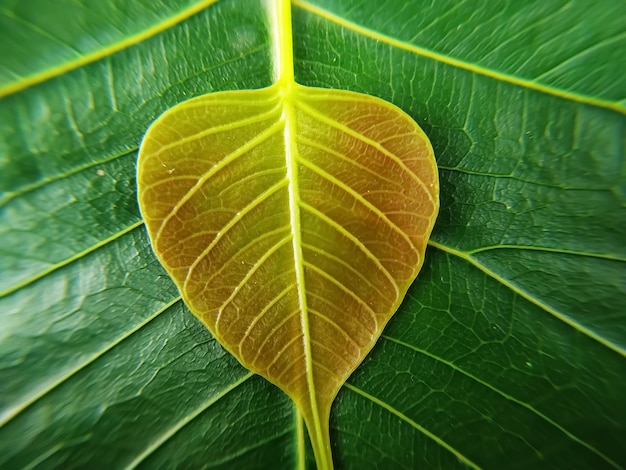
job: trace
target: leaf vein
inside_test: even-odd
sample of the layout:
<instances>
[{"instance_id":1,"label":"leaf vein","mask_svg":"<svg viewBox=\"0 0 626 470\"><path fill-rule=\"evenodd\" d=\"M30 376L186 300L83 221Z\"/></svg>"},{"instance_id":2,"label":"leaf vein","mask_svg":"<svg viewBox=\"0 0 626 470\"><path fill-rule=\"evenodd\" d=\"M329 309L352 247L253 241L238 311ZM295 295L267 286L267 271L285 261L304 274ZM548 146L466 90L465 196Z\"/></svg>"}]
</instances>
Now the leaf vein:
<instances>
[{"instance_id":1,"label":"leaf vein","mask_svg":"<svg viewBox=\"0 0 626 470\"><path fill-rule=\"evenodd\" d=\"M354 267L342 259L316 247L307 243L303 243L302 247L312 251L319 255L329 259L339 264L344 268L348 270L354 274L357 278L365 281L372 290L376 291L378 295L382 298L387 298L387 294L382 292L375 283L374 283L362 272L357 271ZM393 303L397 297L397 296L393 299L388 299Z\"/></svg>"},{"instance_id":2,"label":"leaf vein","mask_svg":"<svg viewBox=\"0 0 626 470\"><path fill-rule=\"evenodd\" d=\"M536 91L592 106L614 110L622 114L626 114L626 107L617 102L601 99L597 99L590 96L552 87L538 82L536 78L531 80L517 77L458 59L418 46L391 37L377 31L372 30L345 19L303 0L292 0L294 5L335 24L374 40L405 51L448 65L500 81Z\"/></svg>"},{"instance_id":3,"label":"leaf vein","mask_svg":"<svg viewBox=\"0 0 626 470\"><path fill-rule=\"evenodd\" d=\"M124 235L136 229L144 224L144 223L141 219L109 237L74 255L66 259L52 265L40 272L6 289L0 293L0 299L9 295L66 266L78 260L104 246L118 239Z\"/></svg>"},{"instance_id":4,"label":"leaf vein","mask_svg":"<svg viewBox=\"0 0 626 470\"><path fill-rule=\"evenodd\" d=\"M255 326L271 308L279 302L287 293L295 288L295 284L287 286L266 305L263 308L259 314L255 316L246 330L239 343L238 346L240 352L240 356L243 357L242 347L244 342L248 338ZM282 326L287 319L279 324L274 326L270 332L266 334L265 339L266 341L271 338L274 333ZM251 362L253 365L258 359L261 348L258 347L256 356Z\"/></svg>"},{"instance_id":5,"label":"leaf vein","mask_svg":"<svg viewBox=\"0 0 626 470\"><path fill-rule=\"evenodd\" d=\"M349 383L345 383L345 388L354 392L369 400L394 415L434 441L442 447L456 456L459 460L475 470L480 470L479 466L449 444L410 418L380 399Z\"/></svg>"},{"instance_id":6,"label":"leaf vein","mask_svg":"<svg viewBox=\"0 0 626 470\"><path fill-rule=\"evenodd\" d=\"M31 184L25 186L17 190L7 192L0 200L0 208L4 207L9 202L16 197L21 196L54 182L68 177L99 165L102 165L127 156L137 151L137 147L133 147L133 148L118 154L81 165L65 172L49 177L43 179Z\"/></svg>"},{"instance_id":7,"label":"leaf vein","mask_svg":"<svg viewBox=\"0 0 626 470\"><path fill-rule=\"evenodd\" d=\"M521 250L536 251L577 256L602 259L621 262L626 262L626 258L611 254L605 253L596 253L573 250L561 249L551 247L547 247L527 245L515 245L504 244L500 245L487 246L474 249L465 253L469 256L489 251L510 249L515 250Z\"/></svg>"},{"instance_id":8,"label":"leaf vein","mask_svg":"<svg viewBox=\"0 0 626 470\"><path fill-rule=\"evenodd\" d=\"M330 369L326 366L320 362L314 359L312 361L314 365L320 369L324 370L327 374L334 378L339 382L341 382L345 379L342 377L334 371Z\"/></svg>"},{"instance_id":9,"label":"leaf vein","mask_svg":"<svg viewBox=\"0 0 626 470\"><path fill-rule=\"evenodd\" d=\"M204 9L217 0L200 0L195 4L180 12L145 30L128 37L118 42L77 58L61 65L53 66L48 69L37 72L27 77L23 77L18 81L0 86L0 98L12 94L70 71L113 54L126 48L139 43L183 21Z\"/></svg>"},{"instance_id":10,"label":"leaf vein","mask_svg":"<svg viewBox=\"0 0 626 470\"><path fill-rule=\"evenodd\" d=\"M161 447L184 427L198 417L205 411L249 379L255 375L250 372L228 386L221 391L204 402L197 408L182 418L164 433L163 433L127 466L126 470L134 469L145 460L159 448Z\"/></svg>"},{"instance_id":11,"label":"leaf vein","mask_svg":"<svg viewBox=\"0 0 626 470\"><path fill-rule=\"evenodd\" d=\"M334 321L330 318L314 309L308 310L314 315L331 325L360 351L362 349L350 335ZM317 297L321 300L327 303L325 299L309 294L311 296Z\"/></svg>"},{"instance_id":12,"label":"leaf vein","mask_svg":"<svg viewBox=\"0 0 626 470\"><path fill-rule=\"evenodd\" d=\"M276 364L282 355L296 342L302 339L302 335L294 335L294 337L288 341L281 349L277 351L274 357L271 361L266 368L267 375L271 376L270 370L274 364ZM300 311L296 310L289 315L281 322L281 326L288 321ZM286 366L285 369L286 369L291 366Z\"/></svg>"},{"instance_id":13,"label":"leaf vein","mask_svg":"<svg viewBox=\"0 0 626 470\"><path fill-rule=\"evenodd\" d=\"M387 157L395 163L417 183L428 197L429 201L433 202L433 196L423 181L410 169L405 164L402 159L384 147L374 140L356 131L333 119L324 115L311 107L302 103L296 104L301 110L330 127L334 128L375 149Z\"/></svg>"},{"instance_id":14,"label":"leaf vein","mask_svg":"<svg viewBox=\"0 0 626 470\"><path fill-rule=\"evenodd\" d=\"M191 134L174 141L170 142L165 145L160 145L158 150L150 154L146 154L146 157L155 157L164 152L170 149L216 134L229 131L234 131L248 125L260 123L271 118L275 113L277 118L280 107L281 106L277 105L268 111L225 124L208 128L208 129ZM187 110L186 105L181 108L175 109L175 111L165 112L161 119L166 116L170 117L175 113ZM161 123L162 126L167 126L167 124ZM204 105L208 107L209 104Z\"/></svg>"},{"instance_id":15,"label":"leaf vein","mask_svg":"<svg viewBox=\"0 0 626 470\"><path fill-rule=\"evenodd\" d=\"M534 297L522 289L516 286L488 268L467 253L455 249L434 241L430 240L428 244L444 252L462 259L474 266L485 274L502 284L516 294L558 319L585 335L622 356L626 358L626 350L621 347L602 337L597 333L582 325L545 303Z\"/></svg>"},{"instance_id":16,"label":"leaf vein","mask_svg":"<svg viewBox=\"0 0 626 470\"><path fill-rule=\"evenodd\" d=\"M286 244L292 240L292 236L290 233L288 236L283 238L271 247L259 258L233 290L231 294L218 309L218 313L215 322L216 335L221 336L219 329L220 322L224 311L233 300L234 300L241 289L252 277L263 264L275 253Z\"/></svg>"},{"instance_id":17,"label":"leaf vein","mask_svg":"<svg viewBox=\"0 0 626 470\"><path fill-rule=\"evenodd\" d=\"M90 357L85 361L76 367L55 380L55 381L25 401L2 416L0 420L0 427L2 427L40 399L58 387L81 371L118 345L131 336L182 299L179 295L165 304L153 314L144 319L144 320L104 347Z\"/></svg>"},{"instance_id":18,"label":"leaf vein","mask_svg":"<svg viewBox=\"0 0 626 470\"><path fill-rule=\"evenodd\" d=\"M604 454L594 447L578 437L550 418L529 404L524 402L486 382L474 375L462 369L452 362L444 359L418 347L383 334L381 338L424 355L447 366L474 381L498 394L507 400L523 407L530 411L563 433L569 438L580 444L588 449L616 468L621 468L616 463Z\"/></svg>"},{"instance_id":19,"label":"leaf vein","mask_svg":"<svg viewBox=\"0 0 626 470\"><path fill-rule=\"evenodd\" d=\"M323 343L315 340L311 340L311 343L322 349L323 349L328 352L334 357L335 357L348 366L348 370L352 369L355 365L351 363L343 356L327 346Z\"/></svg>"},{"instance_id":20,"label":"leaf vein","mask_svg":"<svg viewBox=\"0 0 626 470\"><path fill-rule=\"evenodd\" d=\"M387 278L393 287L397 296L399 292L399 288L394 278L375 255L360 240L338 223L317 209L307 203L301 202L301 207L325 222L351 241L356 247L366 255Z\"/></svg>"},{"instance_id":21,"label":"leaf vein","mask_svg":"<svg viewBox=\"0 0 626 470\"><path fill-rule=\"evenodd\" d=\"M268 199L272 195L277 192L288 184L288 180L284 179L275 184L259 195L244 207L222 228L212 242L209 244L192 264L189 269L184 282L182 288L185 291L193 273L198 264L205 258L221 239L250 212Z\"/></svg>"},{"instance_id":22,"label":"leaf vein","mask_svg":"<svg viewBox=\"0 0 626 470\"><path fill-rule=\"evenodd\" d=\"M300 159L300 163L307 167L312 171L347 193L364 206L379 217L382 221L403 238L413 252L417 255L419 261L419 253L408 235L392 221L390 220L388 216L377 207L366 199L359 193L353 189L347 184L328 173L315 164L304 159Z\"/></svg>"},{"instance_id":23,"label":"leaf vein","mask_svg":"<svg viewBox=\"0 0 626 470\"><path fill-rule=\"evenodd\" d=\"M286 227L282 227L265 233L259 237L253 239L246 245L239 250L236 254L232 256L213 273L207 280L207 284L211 284L214 279L219 276L230 263L233 263L237 255L240 255L249 249L256 246L261 242L268 238L270 238L288 229Z\"/></svg>"},{"instance_id":24,"label":"leaf vein","mask_svg":"<svg viewBox=\"0 0 626 470\"><path fill-rule=\"evenodd\" d=\"M178 202L169 214L163 220L156 233L153 243L156 247L162 231L169 221L196 192L203 186L205 182L219 171L232 162L251 149L268 139L282 128L282 123L278 122L268 128L263 132L223 158L200 177L197 182Z\"/></svg>"},{"instance_id":25,"label":"leaf vein","mask_svg":"<svg viewBox=\"0 0 626 470\"><path fill-rule=\"evenodd\" d=\"M365 310L369 315L374 323L375 327L374 330L378 329L378 323L377 319L376 314L371 308L364 300L338 280L334 277L323 270L312 264L304 260L303 265L329 281L338 287L364 307Z\"/></svg>"},{"instance_id":26,"label":"leaf vein","mask_svg":"<svg viewBox=\"0 0 626 470\"><path fill-rule=\"evenodd\" d=\"M304 145L320 150L333 156L339 158L348 163L367 172L376 178L386 181L397 187L399 190L403 188L398 182L390 179L383 175L377 173L368 167L359 163L356 161L337 151L317 142L305 138L299 137L298 142Z\"/></svg>"}]
</instances>

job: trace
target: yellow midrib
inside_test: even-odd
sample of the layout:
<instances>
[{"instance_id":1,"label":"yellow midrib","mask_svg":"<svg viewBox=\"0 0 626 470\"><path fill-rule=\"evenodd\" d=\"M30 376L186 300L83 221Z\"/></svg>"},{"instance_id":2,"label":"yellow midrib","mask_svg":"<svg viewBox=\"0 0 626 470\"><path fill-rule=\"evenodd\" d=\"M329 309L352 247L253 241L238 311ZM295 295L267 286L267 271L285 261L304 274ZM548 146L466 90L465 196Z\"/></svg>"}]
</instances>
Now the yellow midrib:
<instances>
[{"instance_id":1,"label":"yellow midrib","mask_svg":"<svg viewBox=\"0 0 626 470\"><path fill-rule=\"evenodd\" d=\"M295 121L295 102L298 86L295 82L294 75L293 44L290 0L267 0L273 32L273 41L274 79L283 104L283 111L281 119L284 123L284 137L289 199L290 222L296 279L302 331L309 405L311 413L306 413L312 422L306 423L314 429L309 429L319 469L332 468L332 458L326 454L324 432L321 426L328 426L328 423L321 423L313 371L313 363L311 345L311 336L307 305L302 246L300 214L300 197L298 186L297 147L295 136L296 132Z\"/></svg>"},{"instance_id":2,"label":"yellow midrib","mask_svg":"<svg viewBox=\"0 0 626 470\"><path fill-rule=\"evenodd\" d=\"M284 105L283 120L285 124L285 134L284 132L289 199L290 222L298 296L302 331L307 383L312 419L314 429L310 431L316 434L318 443L323 444L323 439L315 387L311 346L311 337L306 296L306 289L304 275L304 265L302 251L301 224L300 219L300 197L298 187L298 179L294 120L295 113L293 103L293 93L291 87L283 91Z\"/></svg>"}]
</instances>

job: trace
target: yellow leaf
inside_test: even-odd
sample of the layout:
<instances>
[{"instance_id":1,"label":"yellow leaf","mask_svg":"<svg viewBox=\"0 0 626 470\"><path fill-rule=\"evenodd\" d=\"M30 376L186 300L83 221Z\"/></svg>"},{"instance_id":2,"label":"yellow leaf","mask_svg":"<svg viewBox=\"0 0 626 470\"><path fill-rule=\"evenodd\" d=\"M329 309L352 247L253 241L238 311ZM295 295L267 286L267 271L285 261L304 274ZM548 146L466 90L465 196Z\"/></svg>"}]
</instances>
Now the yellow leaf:
<instances>
[{"instance_id":1,"label":"yellow leaf","mask_svg":"<svg viewBox=\"0 0 626 470\"><path fill-rule=\"evenodd\" d=\"M287 1L277 3L272 17L275 31L277 83L265 89L229 91L205 95L180 104L164 113L150 128L142 143L138 165L139 204L156 254L174 280L190 309L244 366L280 387L294 400L307 425L319 469L333 468L328 425L331 404L344 382L372 348L422 266L425 249L438 209L438 175L431 145L420 127L399 108L378 98L347 91L311 88L296 84L293 78L290 7Z\"/></svg>"}]
</instances>

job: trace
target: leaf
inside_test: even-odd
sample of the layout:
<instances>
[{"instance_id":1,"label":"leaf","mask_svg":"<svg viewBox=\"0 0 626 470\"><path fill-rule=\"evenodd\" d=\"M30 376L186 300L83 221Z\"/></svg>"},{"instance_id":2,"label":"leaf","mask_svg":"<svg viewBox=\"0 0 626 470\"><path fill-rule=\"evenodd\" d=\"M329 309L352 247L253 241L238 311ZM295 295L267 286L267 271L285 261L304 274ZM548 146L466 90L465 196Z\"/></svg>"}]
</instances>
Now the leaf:
<instances>
[{"instance_id":1,"label":"leaf","mask_svg":"<svg viewBox=\"0 0 626 470\"><path fill-rule=\"evenodd\" d=\"M382 97L408 112L427 133L438 158L442 206L419 278L371 353L339 392L330 420L335 466L349 468L481 467L488 468L618 468L626 466L622 441L626 419L624 285L625 234L624 97L626 93L622 61L624 6L616 2L488 2L478 8L470 2L326 2L294 4L294 49L296 81L307 86L346 89ZM33 54L12 46L0 56L2 66L13 53L29 74L56 66L56 74L38 82L4 81L0 110L0 267L0 466L4 468L145 467L301 468L312 461L304 442L305 431L290 402L279 390L245 371L180 304L175 287L154 258L137 210L134 177L137 145L150 122L174 104L212 91L262 88L273 84L272 53L265 3L224 0L210 6L189 2L199 13L183 18L186 5L164 6L146 22L127 4L105 2L88 29L73 17L77 5L55 5L55 15L39 28L71 31L92 45L88 62L76 64L54 50L55 41L17 38L11 28L0 26L2 44L32 45ZM44 9L30 2L18 2L18 17L26 20ZM131 29L112 18L121 12ZM157 10L142 1L132 7ZM142 31L142 41L124 41Z\"/></svg>"},{"instance_id":2,"label":"leaf","mask_svg":"<svg viewBox=\"0 0 626 470\"><path fill-rule=\"evenodd\" d=\"M318 468L333 468L329 427L330 406L346 380L372 348L422 267L427 242L438 210L438 186L436 165L431 145L419 126L402 111L378 98L346 91L304 87L294 83L291 31L291 4L276 1L273 15L275 84L265 89L219 92L188 100L165 112L150 128L142 142L138 162L138 200L156 255L177 285L187 306L208 328L216 339L246 367L280 387L292 398L307 426Z\"/></svg>"},{"instance_id":3,"label":"leaf","mask_svg":"<svg viewBox=\"0 0 626 470\"><path fill-rule=\"evenodd\" d=\"M331 404L344 382L371 349L419 271L438 206L437 173L431 146L423 133L411 119L384 101L350 92L299 87L292 81L261 90L214 93L188 101L166 112L150 129L142 144L138 166L139 200L156 254L175 281L190 309L243 365L279 386L294 400L308 427L319 468L332 468L328 423Z\"/></svg>"}]
</instances>

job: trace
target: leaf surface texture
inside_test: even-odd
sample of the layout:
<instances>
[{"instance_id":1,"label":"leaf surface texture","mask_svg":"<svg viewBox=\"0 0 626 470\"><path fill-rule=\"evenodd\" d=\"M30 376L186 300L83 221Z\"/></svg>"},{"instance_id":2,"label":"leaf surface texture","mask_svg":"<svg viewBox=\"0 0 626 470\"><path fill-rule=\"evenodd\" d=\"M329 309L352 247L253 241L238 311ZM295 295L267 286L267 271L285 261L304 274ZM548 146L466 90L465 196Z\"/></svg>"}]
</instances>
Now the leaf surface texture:
<instances>
[{"instance_id":1,"label":"leaf surface texture","mask_svg":"<svg viewBox=\"0 0 626 470\"><path fill-rule=\"evenodd\" d=\"M618 53L624 49L623 5L615 1L581 2L486 2L478 8L472 3L329 1L293 2L295 80L305 86L351 90L383 98L409 113L427 133L439 161L441 208L421 273L374 349L337 395L330 422L337 468L479 467L484 468L620 468L626 465L621 439L626 421L626 321L624 315L626 240L624 140L626 83ZM70 2L39 28L73 30L94 47L80 50L93 59L80 64L59 53L42 51L27 27L28 39L0 26L2 44L33 45L32 52L8 46L0 62L15 73L4 76L0 113L0 464L4 468L50 468L95 467L115 456L121 468L200 467L209 463L218 468L300 468L314 461L300 416L284 393L242 368L183 307L175 286L153 256L137 207L135 180L138 143L152 120L174 105L207 92L265 88L273 85L273 49L265 2L228 0L206 6L198 2L132 2L169 19L192 5L200 8L131 44L124 40L150 28L156 16L131 14L129 2L99 2L124 14L130 29L116 19L91 26L70 20L79 6ZM34 83L21 80L49 68L57 71ZM2 2L4 14L16 3Z\"/></svg>"}]
</instances>

